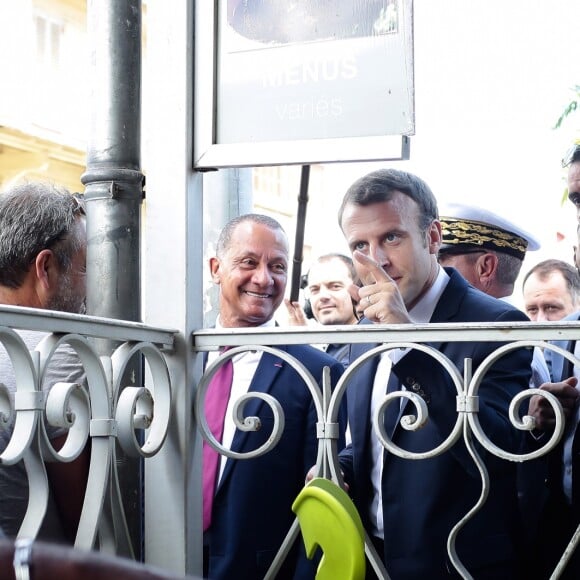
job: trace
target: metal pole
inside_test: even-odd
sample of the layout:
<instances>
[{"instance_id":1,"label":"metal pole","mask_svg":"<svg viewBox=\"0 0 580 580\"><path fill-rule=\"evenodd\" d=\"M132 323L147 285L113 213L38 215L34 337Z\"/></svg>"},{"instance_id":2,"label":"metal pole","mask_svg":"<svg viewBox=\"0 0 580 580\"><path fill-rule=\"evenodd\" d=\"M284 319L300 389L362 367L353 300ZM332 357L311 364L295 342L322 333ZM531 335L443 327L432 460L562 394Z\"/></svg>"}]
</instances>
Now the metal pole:
<instances>
[{"instance_id":1,"label":"metal pole","mask_svg":"<svg viewBox=\"0 0 580 580\"><path fill-rule=\"evenodd\" d=\"M308 202L308 193L310 170L310 165L304 165L301 169L301 178L298 200L297 221L296 228L294 254L290 296L290 300L294 302L298 300L300 287L301 275L301 270L303 259L303 250L306 214Z\"/></svg>"},{"instance_id":2,"label":"metal pole","mask_svg":"<svg viewBox=\"0 0 580 580\"><path fill-rule=\"evenodd\" d=\"M87 168L81 179L84 185L87 204L87 310L89 314L109 318L136 321L141 320L140 279L140 214L143 197L144 178L140 166L141 79L141 0L88 0L87 5L87 23L91 53L91 67L92 91L90 107L91 120L87 150ZM134 551L140 559L141 553L142 520L140 463L122 457L117 466L127 518L127 522L133 545L118 544L119 551L129 555ZM128 372L124 386L141 383L141 360L136 360ZM110 355L116 344L108 340L99 340L96 346L102 355Z\"/></svg>"},{"instance_id":3,"label":"metal pole","mask_svg":"<svg viewBox=\"0 0 580 580\"><path fill-rule=\"evenodd\" d=\"M82 177L88 209L87 229L88 233L87 263L88 287L87 305L90 314L118 319L139 321L141 316L140 291L140 217L144 177L140 169L141 75L141 0L89 0L87 17L92 53L92 81L91 123L87 153L87 168Z\"/></svg>"}]
</instances>

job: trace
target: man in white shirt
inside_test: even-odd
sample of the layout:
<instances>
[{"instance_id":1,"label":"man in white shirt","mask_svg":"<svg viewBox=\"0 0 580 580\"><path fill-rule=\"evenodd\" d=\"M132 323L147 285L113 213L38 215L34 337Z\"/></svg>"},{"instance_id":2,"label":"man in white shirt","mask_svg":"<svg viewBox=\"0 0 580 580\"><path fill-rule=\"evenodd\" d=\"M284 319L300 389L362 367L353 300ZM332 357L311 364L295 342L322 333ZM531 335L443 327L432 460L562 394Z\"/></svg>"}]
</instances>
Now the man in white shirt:
<instances>
[{"instance_id":1,"label":"man in white shirt","mask_svg":"<svg viewBox=\"0 0 580 580\"><path fill-rule=\"evenodd\" d=\"M555 259L548 259L537 264L526 273L522 285L522 289L524 301L524 308L526 313L532 321L555 321L560 320L572 314L580 309L580 276L576 268L564 261Z\"/></svg>"}]
</instances>

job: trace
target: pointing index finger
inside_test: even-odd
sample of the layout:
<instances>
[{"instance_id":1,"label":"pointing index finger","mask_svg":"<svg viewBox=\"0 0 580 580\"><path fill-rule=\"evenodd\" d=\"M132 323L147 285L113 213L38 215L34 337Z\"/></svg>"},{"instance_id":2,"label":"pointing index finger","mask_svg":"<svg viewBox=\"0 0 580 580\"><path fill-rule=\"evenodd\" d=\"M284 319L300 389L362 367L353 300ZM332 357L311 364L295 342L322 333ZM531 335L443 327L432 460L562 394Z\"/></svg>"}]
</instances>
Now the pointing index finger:
<instances>
[{"instance_id":1,"label":"pointing index finger","mask_svg":"<svg viewBox=\"0 0 580 580\"><path fill-rule=\"evenodd\" d=\"M375 283L384 282L390 282L394 283L394 281L383 268L383 267L370 257L366 255L358 250L353 251L353 259L366 268L370 274L374 277Z\"/></svg>"}]
</instances>

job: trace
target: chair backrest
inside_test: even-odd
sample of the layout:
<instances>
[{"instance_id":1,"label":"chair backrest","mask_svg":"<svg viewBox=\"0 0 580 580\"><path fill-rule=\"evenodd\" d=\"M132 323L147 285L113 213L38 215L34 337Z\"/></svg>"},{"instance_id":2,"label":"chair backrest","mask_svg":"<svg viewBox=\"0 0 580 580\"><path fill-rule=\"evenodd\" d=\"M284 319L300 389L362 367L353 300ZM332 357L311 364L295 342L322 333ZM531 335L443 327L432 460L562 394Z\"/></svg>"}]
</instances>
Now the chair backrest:
<instances>
[{"instance_id":1,"label":"chair backrest","mask_svg":"<svg viewBox=\"0 0 580 580\"><path fill-rule=\"evenodd\" d=\"M323 478L313 478L303 489L294 502L292 508L298 518L308 557L312 558L318 545L324 552L317 571L316 580L334 580L338 578L346 580L363 580L365 576L365 542L364 529L359 515L353 503L344 490L331 481Z\"/></svg>"},{"instance_id":2,"label":"chair backrest","mask_svg":"<svg viewBox=\"0 0 580 580\"><path fill-rule=\"evenodd\" d=\"M30 578L38 580L107 580L182 580L186 578L193 580L192 576L176 576L155 567L99 552L79 550L54 544L39 542L34 542L31 547L29 560ZM13 562L15 547L14 542L10 540L0 540L0 568L4 580L16 580Z\"/></svg>"}]
</instances>

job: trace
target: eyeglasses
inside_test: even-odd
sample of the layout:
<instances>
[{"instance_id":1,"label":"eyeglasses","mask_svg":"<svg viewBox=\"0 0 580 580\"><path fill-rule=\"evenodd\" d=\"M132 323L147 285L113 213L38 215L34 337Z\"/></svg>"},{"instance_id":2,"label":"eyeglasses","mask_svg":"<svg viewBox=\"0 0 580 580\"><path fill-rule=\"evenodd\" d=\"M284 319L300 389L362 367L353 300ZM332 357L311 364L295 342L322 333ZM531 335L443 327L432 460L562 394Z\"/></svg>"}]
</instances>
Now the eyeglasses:
<instances>
[{"instance_id":1,"label":"eyeglasses","mask_svg":"<svg viewBox=\"0 0 580 580\"><path fill-rule=\"evenodd\" d=\"M77 192L71 194L73 201L73 206L72 210L73 214L77 216L79 215L86 216L86 210L85 205L84 194Z\"/></svg>"},{"instance_id":2,"label":"eyeglasses","mask_svg":"<svg viewBox=\"0 0 580 580\"><path fill-rule=\"evenodd\" d=\"M566 153L562 160L562 167L565 168L569 166L573 162L580 161L580 143L575 143Z\"/></svg>"}]
</instances>

